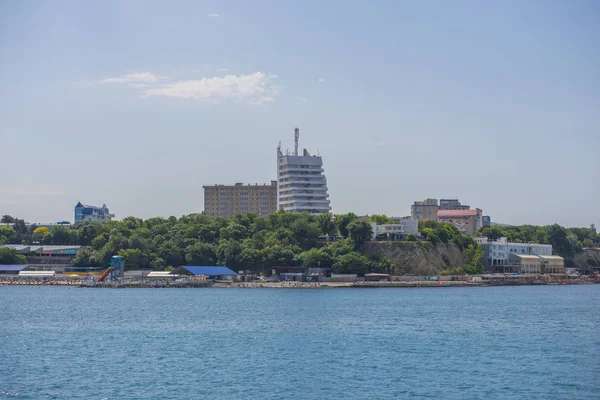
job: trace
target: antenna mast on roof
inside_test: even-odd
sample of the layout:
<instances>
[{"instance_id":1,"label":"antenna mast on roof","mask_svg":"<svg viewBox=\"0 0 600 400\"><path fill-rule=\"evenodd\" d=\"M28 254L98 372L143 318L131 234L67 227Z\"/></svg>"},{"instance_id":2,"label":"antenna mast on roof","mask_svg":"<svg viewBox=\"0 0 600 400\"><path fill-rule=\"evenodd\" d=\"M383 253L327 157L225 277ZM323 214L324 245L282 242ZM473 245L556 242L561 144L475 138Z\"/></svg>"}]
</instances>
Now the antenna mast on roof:
<instances>
[{"instance_id":1,"label":"antenna mast on roof","mask_svg":"<svg viewBox=\"0 0 600 400\"><path fill-rule=\"evenodd\" d=\"M299 134L299 128L295 128L295 148L294 155L297 156L298 156L298 152Z\"/></svg>"}]
</instances>

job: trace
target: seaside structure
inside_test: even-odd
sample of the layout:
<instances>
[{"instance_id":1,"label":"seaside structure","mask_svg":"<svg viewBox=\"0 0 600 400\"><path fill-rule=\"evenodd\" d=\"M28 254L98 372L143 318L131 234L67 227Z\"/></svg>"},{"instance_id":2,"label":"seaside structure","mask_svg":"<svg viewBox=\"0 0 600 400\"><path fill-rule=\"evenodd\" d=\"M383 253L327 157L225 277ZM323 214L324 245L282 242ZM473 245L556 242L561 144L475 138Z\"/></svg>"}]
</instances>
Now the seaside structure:
<instances>
[{"instance_id":1,"label":"seaside structure","mask_svg":"<svg viewBox=\"0 0 600 400\"><path fill-rule=\"evenodd\" d=\"M19 254L26 255L28 266L27 271L53 271L61 273L68 272L73 270L72 263L73 259L81 248L81 246L70 245L66 246L50 245L13 245L2 246L14 249Z\"/></svg>"},{"instance_id":2,"label":"seaside structure","mask_svg":"<svg viewBox=\"0 0 600 400\"><path fill-rule=\"evenodd\" d=\"M293 152L287 151L284 155L280 143L277 149L277 209L289 212L307 212L313 215L331 211L326 178L324 174L322 157L311 155L305 148L300 156L298 152L299 129L295 128L295 147Z\"/></svg>"},{"instance_id":3,"label":"seaside structure","mask_svg":"<svg viewBox=\"0 0 600 400\"><path fill-rule=\"evenodd\" d=\"M261 216L265 216L276 211L277 207L277 181L271 181L271 184L249 184L237 183L234 185L207 185L203 186L204 192L204 212L208 215L213 216L232 217L236 215L253 213Z\"/></svg>"},{"instance_id":4,"label":"seaside structure","mask_svg":"<svg viewBox=\"0 0 600 400\"><path fill-rule=\"evenodd\" d=\"M482 217L482 210L478 208L471 210L439 210L437 213L437 220L440 222L453 223L462 233L473 236L477 230L483 226Z\"/></svg>"},{"instance_id":5,"label":"seaside structure","mask_svg":"<svg viewBox=\"0 0 600 400\"><path fill-rule=\"evenodd\" d=\"M437 199L430 199L432 198L421 201L415 201L411 208L411 217L419 221L426 220L430 220L437 221L437 215L439 207Z\"/></svg>"},{"instance_id":6,"label":"seaside structure","mask_svg":"<svg viewBox=\"0 0 600 400\"><path fill-rule=\"evenodd\" d=\"M74 209L75 218L74 219L75 223L82 221L91 221L106 222L110 221L114 218L114 214L110 214L109 210L105 203L101 207L89 205L84 205L80 202L78 202Z\"/></svg>"},{"instance_id":7,"label":"seaside structure","mask_svg":"<svg viewBox=\"0 0 600 400\"><path fill-rule=\"evenodd\" d=\"M508 242L507 237L502 237L495 241L491 241L486 237L476 237L475 239L483 251L489 268L495 271L504 272L507 266L511 265L512 261L510 255L532 255L542 257L548 257L552 256L552 244L522 243ZM556 264L549 264L550 268ZM563 265L564 268L564 260Z\"/></svg>"},{"instance_id":8,"label":"seaside structure","mask_svg":"<svg viewBox=\"0 0 600 400\"><path fill-rule=\"evenodd\" d=\"M537 274L542 273L556 274L557 273L564 273L564 260L561 256L543 255L509 254L509 265L502 267L500 272L511 273Z\"/></svg>"}]
</instances>

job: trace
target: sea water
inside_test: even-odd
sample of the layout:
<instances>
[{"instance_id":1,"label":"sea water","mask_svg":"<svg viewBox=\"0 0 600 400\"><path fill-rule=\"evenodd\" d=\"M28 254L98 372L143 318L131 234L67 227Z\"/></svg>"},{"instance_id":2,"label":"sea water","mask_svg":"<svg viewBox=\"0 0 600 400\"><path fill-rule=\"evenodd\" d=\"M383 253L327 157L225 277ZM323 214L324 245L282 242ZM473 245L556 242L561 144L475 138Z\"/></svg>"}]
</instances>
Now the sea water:
<instances>
[{"instance_id":1,"label":"sea water","mask_svg":"<svg viewBox=\"0 0 600 400\"><path fill-rule=\"evenodd\" d=\"M475 288L293 289L94 289L59 287L0 287L0 398L91 399L368 399L403 398L488 399L600 399L600 285L573 286L536 286Z\"/></svg>"}]
</instances>

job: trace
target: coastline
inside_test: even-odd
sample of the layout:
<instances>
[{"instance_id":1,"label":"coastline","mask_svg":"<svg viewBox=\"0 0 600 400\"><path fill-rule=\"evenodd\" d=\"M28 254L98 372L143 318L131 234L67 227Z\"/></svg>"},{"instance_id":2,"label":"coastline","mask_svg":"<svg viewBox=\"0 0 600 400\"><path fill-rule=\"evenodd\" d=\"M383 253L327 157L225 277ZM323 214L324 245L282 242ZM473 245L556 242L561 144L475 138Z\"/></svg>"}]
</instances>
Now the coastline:
<instances>
[{"instance_id":1,"label":"coastline","mask_svg":"<svg viewBox=\"0 0 600 400\"><path fill-rule=\"evenodd\" d=\"M588 279L555 279L551 280L535 279L525 279L521 280L511 279L500 279L485 281L385 281L363 282L326 282L320 283L298 282L227 282L229 283L205 281L172 282L168 281L146 281L128 282L121 284L105 284L89 283L78 280L36 280L0 279L0 286L65 286L81 288L109 288L116 289L139 288L251 288L296 289L350 288L425 288L472 287L509 286L571 285L600 284L600 278L592 277Z\"/></svg>"}]
</instances>

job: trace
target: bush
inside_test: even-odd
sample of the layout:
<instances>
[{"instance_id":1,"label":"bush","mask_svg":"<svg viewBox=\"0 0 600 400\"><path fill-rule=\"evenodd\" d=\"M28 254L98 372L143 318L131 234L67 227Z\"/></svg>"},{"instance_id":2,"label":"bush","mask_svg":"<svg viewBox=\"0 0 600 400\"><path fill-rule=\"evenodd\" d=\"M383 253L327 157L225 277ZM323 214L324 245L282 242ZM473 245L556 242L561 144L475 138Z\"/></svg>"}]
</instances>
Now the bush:
<instances>
[{"instance_id":1,"label":"bush","mask_svg":"<svg viewBox=\"0 0 600 400\"><path fill-rule=\"evenodd\" d=\"M418 240L416 236L413 234L408 234L406 238L406 241L411 241L413 242Z\"/></svg>"}]
</instances>

